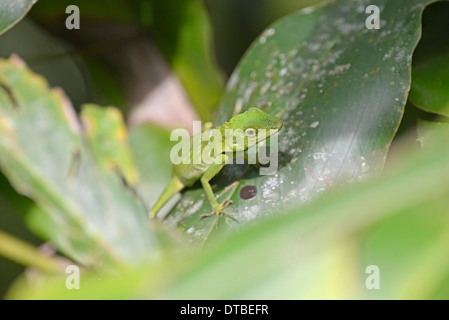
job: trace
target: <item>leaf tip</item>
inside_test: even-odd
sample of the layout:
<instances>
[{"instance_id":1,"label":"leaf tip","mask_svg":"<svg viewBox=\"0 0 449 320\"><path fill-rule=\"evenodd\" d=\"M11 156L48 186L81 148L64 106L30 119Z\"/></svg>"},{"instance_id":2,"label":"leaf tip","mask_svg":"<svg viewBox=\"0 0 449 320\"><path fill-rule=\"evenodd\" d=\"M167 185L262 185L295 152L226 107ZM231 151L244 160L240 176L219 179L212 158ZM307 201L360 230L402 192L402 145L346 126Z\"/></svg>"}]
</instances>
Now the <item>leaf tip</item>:
<instances>
[{"instance_id":1,"label":"leaf tip","mask_svg":"<svg viewBox=\"0 0 449 320\"><path fill-rule=\"evenodd\" d=\"M11 54L9 61L11 61L12 64L20 68L21 69L26 68L27 66L23 59L19 56L16 54Z\"/></svg>"},{"instance_id":2,"label":"leaf tip","mask_svg":"<svg viewBox=\"0 0 449 320\"><path fill-rule=\"evenodd\" d=\"M61 110L70 128L74 133L79 134L80 132L80 128L78 120L72 104L68 97L66 95L64 91L59 87L56 87L52 89L52 90L58 100L61 102L60 107L61 105Z\"/></svg>"}]
</instances>

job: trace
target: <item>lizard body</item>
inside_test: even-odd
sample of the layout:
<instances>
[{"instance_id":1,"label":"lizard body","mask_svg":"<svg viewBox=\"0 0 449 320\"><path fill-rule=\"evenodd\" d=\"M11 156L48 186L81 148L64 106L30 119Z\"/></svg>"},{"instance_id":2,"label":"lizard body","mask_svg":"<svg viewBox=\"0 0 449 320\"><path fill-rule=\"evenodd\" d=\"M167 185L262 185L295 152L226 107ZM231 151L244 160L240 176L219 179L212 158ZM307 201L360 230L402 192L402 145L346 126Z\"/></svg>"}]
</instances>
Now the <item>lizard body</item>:
<instances>
[{"instance_id":1,"label":"lizard body","mask_svg":"<svg viewBox=\"0 0 449 320\"><path fill-rule=\"evenodd\" d=\"M245 112L232 117L229 121L213 129L208 128L202 132L190 138L190 145L186 154L182 154L182 163L174 165L173 174L173 178L149 212L150 217L154 218L157 213L168 200L184 188L191 186L197 181L201 181L207 199L212 209L212 213L204 216L216 215L216 223L218 223L219 216L223 214L236 221L236 219L223 210L232 202L226 201L220 204L217 201L209 182L230 160L234 158L237 152L245 151L249 148L256 145L281 129L283 124L280 119L265 112L257 108L251 108Z\"/></svg>"}]
</instances>

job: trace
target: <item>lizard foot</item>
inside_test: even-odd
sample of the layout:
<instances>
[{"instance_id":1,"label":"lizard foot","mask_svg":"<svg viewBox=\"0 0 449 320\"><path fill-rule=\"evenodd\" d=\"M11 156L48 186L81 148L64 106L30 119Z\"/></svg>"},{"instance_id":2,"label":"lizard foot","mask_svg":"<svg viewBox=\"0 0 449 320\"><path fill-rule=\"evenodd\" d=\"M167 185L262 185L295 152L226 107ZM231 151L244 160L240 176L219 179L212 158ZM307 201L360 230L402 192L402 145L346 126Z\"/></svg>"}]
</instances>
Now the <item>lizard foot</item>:
<instances>
[{"instance_id":1,"label":"lizard foot","mask_svg":"<svg viewBox=\"0 0 449 320\"><path fill-rule=\"evenodd\" d=\"M238 223L240 222L234 217L230 214L227 213L223 210L226 208L230 205L233 204L233 200L225 200L215 208L214 209L211 213L201 215L201 218L209 217L215 215L216 215L215 225L218 230L218 224L220 216L220 215L224 215L226 217L226 221L228 221L228 217Z\"/></svg>"}]
</instances>

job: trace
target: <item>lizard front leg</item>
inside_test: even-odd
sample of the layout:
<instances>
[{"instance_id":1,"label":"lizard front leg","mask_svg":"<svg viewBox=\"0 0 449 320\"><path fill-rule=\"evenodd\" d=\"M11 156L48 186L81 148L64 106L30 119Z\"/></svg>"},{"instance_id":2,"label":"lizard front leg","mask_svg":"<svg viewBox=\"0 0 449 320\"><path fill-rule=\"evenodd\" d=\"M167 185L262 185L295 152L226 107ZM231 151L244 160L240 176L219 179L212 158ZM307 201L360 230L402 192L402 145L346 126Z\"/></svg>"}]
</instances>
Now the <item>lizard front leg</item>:
<instances>
[{"instance_id":1,"label":"lizard front leg","mask_svg":"<svg viewBox=\"0 0 449 320\"><path fill-rule=\"evenodd\" d=\"M201 215L202 218L214 215L216 215L216 219L215 223L217 228L220 215L222 214L228 217L237 222L239 221L231 215L225 212L224 209L231 204L232 204L232 200L226 200L220 204L216 201L215 195L209 182L212 178L218 174L225 165L229 157L222 153L222 156L214 161L204 173L200 180L202 184L206 197L212 209L212 213Z\"/></svg>"}]
</instances>

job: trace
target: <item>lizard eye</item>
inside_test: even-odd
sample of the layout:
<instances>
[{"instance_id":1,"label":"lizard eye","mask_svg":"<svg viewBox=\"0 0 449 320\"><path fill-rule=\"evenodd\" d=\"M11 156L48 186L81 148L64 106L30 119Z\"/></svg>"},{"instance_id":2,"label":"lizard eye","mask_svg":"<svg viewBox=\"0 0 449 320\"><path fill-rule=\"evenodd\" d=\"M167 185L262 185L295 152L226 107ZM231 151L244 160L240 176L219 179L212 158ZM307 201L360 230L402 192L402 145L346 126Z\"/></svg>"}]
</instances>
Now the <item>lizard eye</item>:
<instances>
[{"instance_id":1,"label":"lizard eye","mask_svg":"<svg viewBox=\"0 0 449 320\"><path fill-rule=\"evenodd\" d=\"M250 128L249 128L245 130L245 135L249 137L251 137L255 136L257 132L256 129Z\"/></svg>"}]
</instances>

